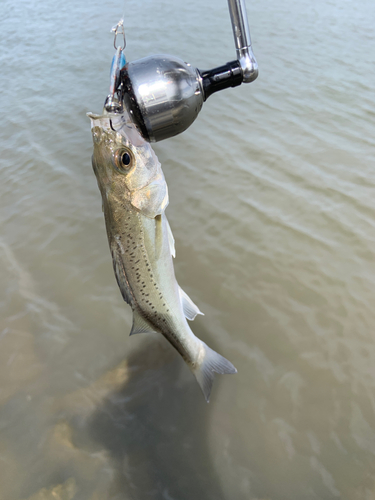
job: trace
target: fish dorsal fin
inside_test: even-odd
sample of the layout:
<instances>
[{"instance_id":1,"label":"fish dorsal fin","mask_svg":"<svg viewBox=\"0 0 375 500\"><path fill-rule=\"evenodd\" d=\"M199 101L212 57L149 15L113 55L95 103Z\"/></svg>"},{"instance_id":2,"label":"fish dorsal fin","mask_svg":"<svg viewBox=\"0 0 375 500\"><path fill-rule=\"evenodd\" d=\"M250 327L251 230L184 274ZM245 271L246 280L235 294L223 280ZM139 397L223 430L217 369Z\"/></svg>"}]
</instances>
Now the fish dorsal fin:
<instances>
[{"instance_id":1,"label":"fish dorsal fin","mask_svg":"<svg viewBox=\"0 0 375 500\"><path fill-rule=\"evenodd\" d=\"M175 259L176 254L175 247L175 242L172 231L169 224L168 219L167 221L168 239L171 254Z\"/></svg>"},{"instance_id":2,"label":"fish dorsal fin","mask_svg":"<svg viewBox=\"0 0 375 500\"><path fill-rule=\"evenodd\" d=\"M115 276L123 298L127 304L132 305L133 301L132 295L126 276L120 248L120 244L116 237L111 244L111 249L112 259Z\"/></svg>"},{"instance_id":3,"label":"fish dorsal fin","mask_svg":"<svg viewBox=\"0 0 375 500\"><path fill-rule=\"evenodd\" d=\"M185 292L179 286L179 291L180 299L183 310L183 312L186 318L190 320L194 320L197 314L205 315L199 310L199 309Z\"/></svg>"},{"instance_id":4,"label":"fish dorsal fin","mask_svg":"<svg viewBox=\"0 0 375 500\"><path fill-rule=\"evenodd\" d=\"M137 310L133 310L133 323L130 335L141 333L155 332L155 331L149 324L141 315Z\"/></svg>"}]
</instances>

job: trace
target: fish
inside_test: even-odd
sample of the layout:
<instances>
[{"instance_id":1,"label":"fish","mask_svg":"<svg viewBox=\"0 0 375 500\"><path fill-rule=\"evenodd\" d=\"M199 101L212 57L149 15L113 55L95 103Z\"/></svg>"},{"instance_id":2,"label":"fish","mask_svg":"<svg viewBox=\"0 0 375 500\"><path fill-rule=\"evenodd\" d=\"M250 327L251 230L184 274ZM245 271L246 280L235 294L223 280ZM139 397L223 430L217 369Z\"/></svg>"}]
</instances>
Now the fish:
<instances>
[{"instance_id":1,"label":"fish","mask_svg":"<svg viewBox=\"0 0 375 500\"><path fill-rule=\"evenodd\" d=\"M167 184L159 161L150 144L144 140L125 108L122 113L110 113L104 110L102 115L89 113L94 147L92 163L101 195L107 235L113 263L114 273L124 301L132 308L133 320L130 335L146 332L156 332L162 334L178 352L195 376L205 398L208 403L215 374L233 374L238 372L232 363L209 347L192 332L187 320L192 320L202 312L178 284L174 272L175 242L165 211L169 201Z\"/></svg>"}]
</instances>

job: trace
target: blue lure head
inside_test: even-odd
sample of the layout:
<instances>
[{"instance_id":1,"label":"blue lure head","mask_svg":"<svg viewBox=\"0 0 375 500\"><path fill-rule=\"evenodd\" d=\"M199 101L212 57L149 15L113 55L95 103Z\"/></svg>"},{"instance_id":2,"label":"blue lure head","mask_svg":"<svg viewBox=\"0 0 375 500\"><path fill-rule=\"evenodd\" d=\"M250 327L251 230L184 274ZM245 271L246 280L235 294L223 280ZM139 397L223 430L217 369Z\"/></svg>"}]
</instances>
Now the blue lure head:
<instances>
[{"instance_id":1,"label":"blue lure head","mask_svg":"<svg viewBox=\"0 0 375 500\"><path fill-rule=\"evenodd\" d=\"M126 44L123 20L120 21L112 30L115 34L114 45L116 52L113 58L110 73L110 92L106 99L104 107L108 112L117 113L121 113L123 108L122 101L122 85L120 77L120 71L126 66L126 59L124 53L124 51ZM118 34L123 35L123 45L117 47L116 42Z\"/></svg>"},{"instance_id":2,"label":"blue lure head","mask_svg":"<svg viewBox=\"0 0 375 500\"><path fill-rule=\"evenodd\" d=\"M126 65L126 60L125 56L121 47L116 49L116 53L113 58L110 73L110 95L114 96L114 94L117 90L120 84L120 72L122 68Z\"/></svg>"}]
</instances>

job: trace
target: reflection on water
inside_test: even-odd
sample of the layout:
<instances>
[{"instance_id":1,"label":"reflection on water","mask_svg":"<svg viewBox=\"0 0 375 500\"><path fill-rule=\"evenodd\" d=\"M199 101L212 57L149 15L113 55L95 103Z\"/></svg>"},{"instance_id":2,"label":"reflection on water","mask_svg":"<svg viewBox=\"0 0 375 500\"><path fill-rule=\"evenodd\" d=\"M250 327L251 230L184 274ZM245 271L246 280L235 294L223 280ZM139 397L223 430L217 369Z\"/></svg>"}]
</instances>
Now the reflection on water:
<instances>
[{"instance_id":1,"label":"reflection on water","mask_svg":"<svg viewBox=\"0 0 375 500\"><path fill-rule=\"evenodd\" d=\"M129 61L154 53L172 53L204 69L216 66L235 57L226 3L127 1L118 5L95 2L5 2L0 24L3 42L1 82L3 118L1 127L0 240L0 499L11 500L164 500L203 499L248 500L319 499L370 500L375 498L375 352L373 299L375 295L374 112L372 45L374 40L371 3L301 1L248 3L254 49L261 68L258 81L211 96L193 126L182 135L154 146L168 182L171 201L167 213L176 241L175 267L178 281L206 315L191 323L195 334L234 363L238 370L236 377L217 377L209 406L205 402L191 373L165 339L152 335L128 336L132 317L116 286L107 244L100 197L90 162L92 143L87 111L99 112L108 90L113 45L109 30L125 12Z\"/></svg>"},{"instance_id":2,"label":"reflection on water","mask_svg":"<svg viewBox=\"0 0 375 500\"><path fill-rule=\"evenodd\" d=\"M117 491L125 492L129 498L179 498L183 499L198 498L219 499L223 498L217 473L212 466L207 441L209 421L205 403L197 399L197 392L193 380L180 378L180 370L185 369L176 358L166 366L162 365L163 352L157 348L157 359L153 342L128 359L128 368L130 375L128 383L110 395L90 418L86 429L92 439L108 450L114 462L115 475L112 487L114 496ZM168 352L169 357L175 358L172 352Z\"/></svg>"}]
</instances>

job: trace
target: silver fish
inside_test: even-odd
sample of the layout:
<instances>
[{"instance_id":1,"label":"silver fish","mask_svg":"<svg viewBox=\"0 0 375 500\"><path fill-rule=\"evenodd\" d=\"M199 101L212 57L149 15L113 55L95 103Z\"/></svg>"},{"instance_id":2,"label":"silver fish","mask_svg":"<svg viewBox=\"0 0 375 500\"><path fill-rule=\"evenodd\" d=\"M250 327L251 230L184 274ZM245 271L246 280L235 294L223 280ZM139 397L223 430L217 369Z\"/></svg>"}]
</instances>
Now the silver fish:
<instances>
[{"instance_id":1,"label":"silver fish","mask_svg":"<svg viewBox=\"0 0 375 500\"><path fill-rule=\"evenodd\" d=\"M152 331L161 333L181 355L194 374L208 403L215 372L220 374L237 373L235 367L226 359L211 349L193 334L186 319L193 320L201 311L179 286L175 277L172 258L175 254L174 239L165 212L168 202L168 189L160 164L150 144L143 139L125 111L122 115L108 114L98 115L90 114L94 148L92 163L102 198L107 233L116 278L124 300L131 306L133 313L133 323L130 335Z\"/></svg>"}]
</instances>

